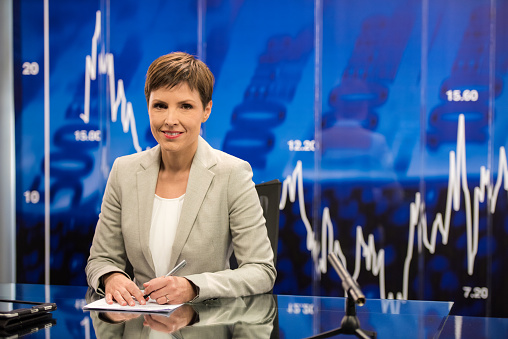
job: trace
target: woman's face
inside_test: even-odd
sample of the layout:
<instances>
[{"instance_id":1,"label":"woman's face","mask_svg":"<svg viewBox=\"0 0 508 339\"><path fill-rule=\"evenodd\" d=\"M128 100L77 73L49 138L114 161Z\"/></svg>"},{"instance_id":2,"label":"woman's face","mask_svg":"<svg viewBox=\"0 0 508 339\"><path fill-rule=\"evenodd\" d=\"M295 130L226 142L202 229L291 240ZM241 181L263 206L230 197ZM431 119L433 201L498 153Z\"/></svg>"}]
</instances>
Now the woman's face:
<instances>
[{"instance_id":1,"label":"woman's face","mask_svg":"<svg viewBox=\"0 0 508 339\"><path fill-rule=\"evenodd\" d=\"M212 102L210 101L204 109L198 91L194 90L191 91L187 83L182 83L170 89L164 88L160 88L151 92L148 107L151 130L154 137L161 146L161 150L176 154L182 154L189 153L193 156L197 148L198 140L201 124L207 120L211 112Z\"/></svg>"}]
</instances>

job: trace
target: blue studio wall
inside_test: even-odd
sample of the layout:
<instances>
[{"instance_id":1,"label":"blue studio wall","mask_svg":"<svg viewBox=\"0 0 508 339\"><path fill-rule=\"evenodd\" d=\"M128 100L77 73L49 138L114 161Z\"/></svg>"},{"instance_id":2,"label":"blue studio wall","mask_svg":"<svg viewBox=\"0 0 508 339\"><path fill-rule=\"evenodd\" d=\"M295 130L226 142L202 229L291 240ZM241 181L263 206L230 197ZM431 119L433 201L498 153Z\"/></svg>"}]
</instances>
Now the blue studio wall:
<instances>
[{"instance_id":1,"label":"blue studio wall","mask_svg":"<svg viewBox=\"0 0 508 339\"><path fill-rule=\"evenodd\" d=\"M197 55L209 65L216 78L212 117L203 127L203 136L213 146L251 162L256 183L276 179L283 181L276 285L274 293L343 296L338 275L325 263L328 251L337 253L369 298L393 298L455 301L452 313L464 315L508 317L503 301L507 299L508 240L506 136L508 99L505 83L508 79L508 0L403 0L371 1L321 0L237 0L153 1L115 0L75 1L49 0L45 16L43 0L14 1L14 54L16 165L17 279L19 283L86 284L84 270L109 170L116 157L153 147L143 89L146 69L160 55L179 50Z\"/></svg>"}]
</instances>

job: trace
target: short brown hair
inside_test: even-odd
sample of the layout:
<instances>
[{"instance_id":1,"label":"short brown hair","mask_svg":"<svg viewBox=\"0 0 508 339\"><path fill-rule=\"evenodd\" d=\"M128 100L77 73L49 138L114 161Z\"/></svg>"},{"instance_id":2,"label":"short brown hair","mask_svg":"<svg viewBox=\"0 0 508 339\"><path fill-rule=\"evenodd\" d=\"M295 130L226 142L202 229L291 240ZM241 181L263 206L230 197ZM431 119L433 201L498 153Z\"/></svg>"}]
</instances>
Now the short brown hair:
<instances>
[{"instance_id":1,"label":"short brown hair","mask_svg":"<svg viewBox=\"0 0 508 339\"><path fill-rule=\"evenodd\" d=\"M187 53L181 52L175 52L161 56L154 61L149 67L146 75L145 88L145 96L148 105L151 92L164 87L170 89L182 83L187 83L190 89L198 91L204 108L211 101L213 92L214 81L214 77L206 64Z\"/></svg>"}]
</instances>

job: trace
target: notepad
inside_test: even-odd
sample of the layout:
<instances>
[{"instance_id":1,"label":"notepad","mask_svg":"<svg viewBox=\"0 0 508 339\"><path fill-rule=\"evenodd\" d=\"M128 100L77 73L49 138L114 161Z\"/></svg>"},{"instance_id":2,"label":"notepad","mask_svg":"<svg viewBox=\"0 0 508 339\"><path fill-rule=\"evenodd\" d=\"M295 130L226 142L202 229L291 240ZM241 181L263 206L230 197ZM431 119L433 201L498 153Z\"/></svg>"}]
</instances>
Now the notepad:
<instances>
[{"instance_id":1,"label":"notepad","mask_svg":"<svg viewBox=\"0 0 508 339\"><path fill-rule=\"evenodd\" d=\"M165 304L163 305L157 304L155 300L151 299L147 301L146 305L142 305L137 301L135 300L135 306L123 306L118 303L108 304L104 298L98 300L88 304L83 307L83 310L95 310L99 311L120 312L135 312L158 313L171 313L183 304L169 305Z\"/></svg>"}]
</instances>

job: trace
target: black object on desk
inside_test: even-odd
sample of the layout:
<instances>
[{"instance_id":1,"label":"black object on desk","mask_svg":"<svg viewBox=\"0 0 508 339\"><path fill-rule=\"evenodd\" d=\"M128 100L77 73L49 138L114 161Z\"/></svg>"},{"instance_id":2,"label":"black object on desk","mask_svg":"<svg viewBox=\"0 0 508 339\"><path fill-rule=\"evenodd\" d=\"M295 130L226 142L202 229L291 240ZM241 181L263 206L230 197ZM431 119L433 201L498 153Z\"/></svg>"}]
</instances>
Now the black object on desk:
<instances>
[{"instance_id":1,"label":"black object on desk","mask_svg":"<svg viewBox=\"0 0 508 339\"><path fill-rule=\"evenodd\" d=\"M368 339L373 338L377 338L377 333L373 331L363 330L361 329L359 320L356 313L356 304L363 306L365 303L365 298L357 282L353 280L351 276L340 262L336 254L334 253L330 253L327 258L338 274L342 282L342 285L346 293L346 302L345 311L346 313L341 322L341 327L307 338L310 339L326 338L340 334L344 334L355 335L359 338Z\"/></svg>"},{"instance_id":2,"label":"black object on desk","mask_svg":"<svg viewBox=\"0 0 508 339\"><path fill-rule=\"evenodd\" d=\"M26 301L16 300L0 299L0 304L5 304L14 309L7 311L0 311L0 337L11 336L19 336L34 332L40 329L49 327L55 325L56 321L52 316L51 312L57 309L57 305L54 303L49 303Z\"/></svg>"}]
</instances>

